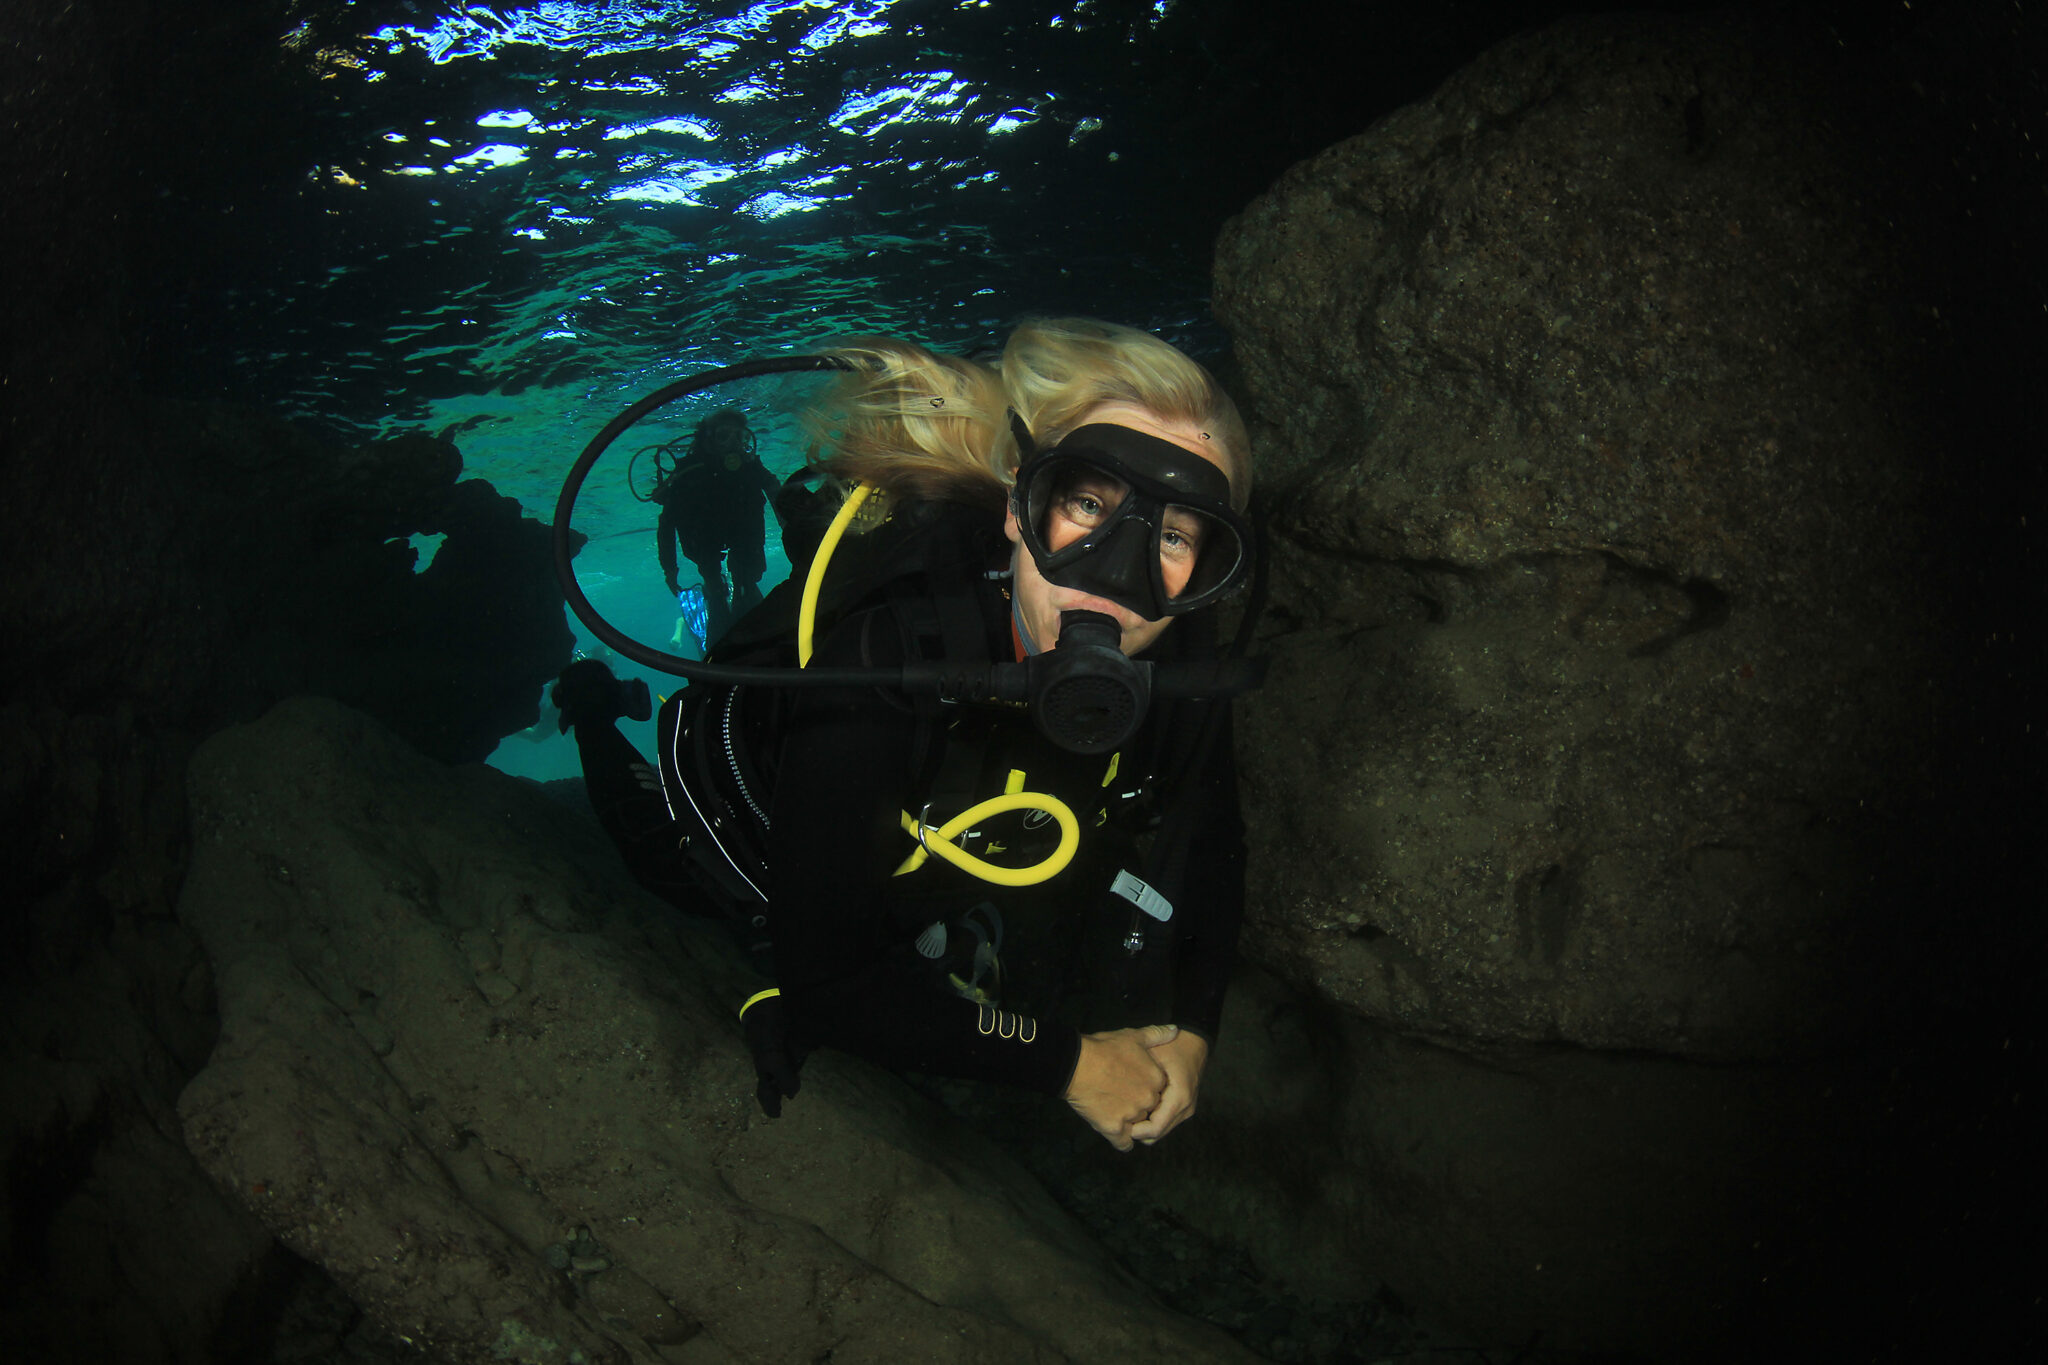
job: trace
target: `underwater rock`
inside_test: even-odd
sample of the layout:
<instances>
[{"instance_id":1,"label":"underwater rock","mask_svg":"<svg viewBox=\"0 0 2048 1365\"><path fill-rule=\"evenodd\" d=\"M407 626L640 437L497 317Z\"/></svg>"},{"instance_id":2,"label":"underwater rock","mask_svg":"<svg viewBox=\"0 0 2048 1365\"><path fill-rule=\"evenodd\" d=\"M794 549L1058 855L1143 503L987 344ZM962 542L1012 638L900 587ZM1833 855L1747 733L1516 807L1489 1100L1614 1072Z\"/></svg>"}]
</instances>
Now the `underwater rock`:
<instances>
[{"instance_id":1,"label":"underwater rock","mask_svg":"<svg viewBox=\"0 0 2048 1365\"><path fill-rule=\"evenodd\" d=\"M815 1054L783 1119L763 1118L733 1007L758 984L716 931L685 919L632 886L593 820L571 819L538 787L475 765L452 769L419 756L363 714L305 697L209 739L190 767L195 849L179 912L204 943L219 984L221 1042L179 1101L188 1145L208 1172L292 1250L317 1264L386 1330L446 1361L689 1360L1225 1361L1249 1359L1228 1337L1153 1304L1018 1167L893 1078L838 1053Z\"/></svg>"},{"instance_id":2,"label":"underwater rock","mask_svg":"<svg viewBox=\"0 0 2048 1365\"><path fill-rule=\"evenodd\" d=\"M1872 73L1824 33L1727 15L1576 18L1501 44L1425 99L1294 168L1229 226L1218 248L1216 307L1232 333L1267 482L1272 573L1267 685L1240 705L1238 739L1252 859L1244 954L1314 1000L1316 1056L1273 1075L1326 1077L1313 1126L1333 1133L1327 1165L1307 1138L1285 1146L1302 1246L1485 1338L1655 1359L1777 1355L1854 1355L1853 1340L1931 1328L1890 1303L1916 1275L1948 1274L1916 1251L1919 1185L1898 1118L1900 1001L1909 923L1957 897L1946 798L1964 792L1936 752L1951 687L1936 537L1955 506L1938 383L1958 352L1935 315L1930 229L1910 186L1913 106L1896 71Z\"/></svg>"},{"instance_id":3,"label":"underwater rock","mask_svg":"<svg viewBox=\"0 0 2048 1365\"><path fill-rule=\"evenodd\" d=\"M1218 249L1216 297L1253 400L1272 506L1271 680L1244 705L1239 734L1255 867L1247 953L1347 1010L1428 1036L1562 1043L1727 1059L1809 1054L1855 1036L1886 983L1873 964L1936 852L1916 846L1939 680L1920 504L1931 465L1924 363L1931 328L1898 183L1846 60L1826 43L1729 19L1615 16L1569 21L1501 45L1422 100L1293 169L1229 226Z\"/></svg>"},{"instance_id":4,"label":"underwater rock","mask_svg":"<svg viewBox=\"0 0 2048 1365\"><path fill-rule=\"evenodd\" d=\"M244 1339L262 1327L272 1285L288 1259L251 1215L217 1191L185 1150L175 1102L187 1079L204 1061L216 1037L210 973L198 943L172 916L185 856L184 766L190 746L151 732L131 715L71 715L54 706L0 705L0 826L10 830L9 888L0 910L10 950L0 968L0 1254L0 1335L10 1360L157 1363L209 1360L221 1341Z\"/></svg>"},{"instance_id":5,"label":"underwater rock","mask_svg":"<svg viewBox=\"0 0 2048 1365\"><path fill-rule=\"evenodd\" d=\"M258 412L221 405L161 402L129 415L118 436L93 444L82 467L37 463L22 469L21 567L0 586L4 681L24 696L66 699L76 711L123 706L152 724L202 735L223 723L256 718L282 697L315 691L371 711L427 753L451 762L475 761L536 719L539 693L574 648L553 570L550 530L481 480L460 481L462 459L452 443L417 434L345 447ZM424 568L408 538L436 534L447 537Z\"/></svg>"},{"instance_id":6,"label":"underwater rock","mask_svg":"<svg viewBox=\"0 0 2048 1365\"><path fill-rule=\"evenodd\" d=\"M163 429L161 443L182 458L187 498L202 513L166 553L184 575L193 614L214 620L211 685L203 701L219 719L252 719L283 697L311 691L369 711L424 752L449 762L481 761L502 737L534 723L540 690L567 660L574 645L554 575L550 531L481 479L460 481L461 457L448 441L413 433L351 449L329 445L251 413L202 408ZM445 536L424 568L410 537Z\"/></svg>"},{"instance_id":7,"label":"underwater rock","mask_svg":"<svg viewBox=\"0 0 2048 1365\"><path fill-rule=\"evenodd\" d=\"M1293 1362L1412 1359L1720 1361L1746 1358L1745 1344L1769 1340L1773 1359L1852 1357L1865 1320L1897 1331L1905 1315L1884 1316L1861 1273L1863 1257L1842 1247L1845 1214L1868 1207L1875 1133L1885 1122L1884 1076L1826 1064L1702 1066L1671 1057L1551 1046L1452 1047L1407 1035L1308 998L1257 968L1239 969L1195 1117L1134 1162L1075 1129L1072 1120L993 1087L954 1086L943 1099L1008 1148L1171 1303L1238 1331L1252 1349ZM1277 1316L1342 1345L1290 1351L1259 1323ZM1874 1237L1875 1253L1921 1270L1926 1259Z\"/></svg>"}]
</instances>

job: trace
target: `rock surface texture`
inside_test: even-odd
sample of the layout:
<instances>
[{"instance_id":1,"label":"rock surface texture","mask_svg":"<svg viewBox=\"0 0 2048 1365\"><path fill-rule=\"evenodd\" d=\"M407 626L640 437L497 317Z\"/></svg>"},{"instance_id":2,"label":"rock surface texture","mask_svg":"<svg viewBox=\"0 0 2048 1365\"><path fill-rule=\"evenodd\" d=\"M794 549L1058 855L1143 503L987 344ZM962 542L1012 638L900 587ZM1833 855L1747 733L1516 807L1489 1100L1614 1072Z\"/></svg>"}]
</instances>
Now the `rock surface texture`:
<instances>
[{"instance_id":1,"label":"rock surface texture","mask_svg":"<svg viewBox=\"0 0 2048 1365\"><path fill-rule=\"evenodd\" d=\"M568 814L535 787L480 767L449 769L420 757L374 723L332 703L304 698L208 741L191 766L196 847L179 914L204 942L219 982L221 1041L180 1102L188 1144L203 1166L289 1248L320 1265L387 1329L445 1361L1218 1361L1248 1359L1227 1337L1156 1306L1018 1168L889 1077L830 1053L809 1062L800 1099L779 1122L761 1117L732 1006L757 984L715 937L632 887L594 823Z\"/></svg>"},{"instance_id":2,"label":"rock surface texture","mask_svg":"<svg viewBox=\"0 0 2048 1365\"><path fill-rule=\"evenodd\" d=\"M1731 24L1631 17L1569 22L1497 47L1425 100L1292 170L1232 224L1219 248L1216 302L1245 369L1274 500L1273 682L1243 709L1247 800L1262 875L1246 939L1251 952L1350 1011L1432 1035L1643 1049L1694 1057L1763 1057L1829 1045L1860 1025L1875 984L1866 949L1895 927L1882 854L1918 801L1932 676L1917 503L1928 445L1911 373L1927 328L1881 169L1827 57Z\"/></svg>"},{"instance_id":3,"label":"rock surface texture","mask_svg":"<svg viewBox=\"0 0 2048 1365\"><path fill-rule=\"evenodd\" d=\"M1611 16L1566 21L1492 49L1426 99L1294 168L1229 226L1218 248L1216 298L1248 390L1270 514L1269 682L1240 709L1240 755L1254 869L1244 952L1332 1013L1314 1031L1340 1159L1298 1241L1495 1341L1661 1357L1781 1356L1793 1347L1760 1324L1811 1326L1807 1349L1843 1351L1921 1276L1935 1273L1904 1229L1954 1212L1907 1213L1889 1194L1949 1144L1899 1133L1900 1070L1869 1063L1911 1028L1900 1002L1917 964L1898 947L1936 905L1964 953L1978 916L1959 897L1969 810L1980 798L1934 739L1957 732L1939 603L1956 595L1929 547L1990 455L1957 456L1941 395L1965 344L1945 330L1944 259L1916 173L1914 90L1813 33L1729 19ZM1404 1052L1388 1030L1447 1055Z\"/></svg>"},{"instance_id":4,"label":"rock surface texture","mask_svg":"<svg viewBox=\"0 0 2048 1365\"><path fill-rule=\"evenodd\" d=\"M532 723L541 687L572 649L543 528L481 481L458 482L462 461L452 444L420 436L343 449L235 408L126 401L94 409L62 442L10 447L0 521L13 557L0 585L0 814L17 855L0 913L16 946L0 971L0 1161L9 1173L0 1207L0 1330L36 1360L196 1361L234 1350L269 1313L290 1260L240 1207L223 1203L182 1150L173 1104L186 1079L206 1058L216 1026L205 955L171 915L188 851L183 771L197 737L300 691L322 691L377 712L421 749L451 762L483 757L501 736ZM434 562L421 572L409 536L444 534Z\"/></svg>"}]
</instances>

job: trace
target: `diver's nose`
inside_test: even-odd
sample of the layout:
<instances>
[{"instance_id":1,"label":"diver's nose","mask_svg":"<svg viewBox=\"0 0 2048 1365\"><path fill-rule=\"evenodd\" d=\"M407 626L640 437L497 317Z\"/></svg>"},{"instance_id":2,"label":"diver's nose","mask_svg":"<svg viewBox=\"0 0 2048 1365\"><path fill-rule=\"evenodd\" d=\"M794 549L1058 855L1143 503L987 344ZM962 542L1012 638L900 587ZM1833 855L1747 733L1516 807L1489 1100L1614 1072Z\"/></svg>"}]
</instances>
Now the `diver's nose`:
<instances>
[{"instance_id":1,"label":"diver's nose","mask_svg":"<svg viewBox=\"0 0 2048 1365\"><path fill-rule=\"evenodd\" d=\"M1150 524L1137 516L1124 518L1106 541L1085 558L1088 581L1071 585L1123 605L1150 621L1164 615L1164 605L1156 601L1151 568L1155 539Z\"/></svg>"}]
</instances>

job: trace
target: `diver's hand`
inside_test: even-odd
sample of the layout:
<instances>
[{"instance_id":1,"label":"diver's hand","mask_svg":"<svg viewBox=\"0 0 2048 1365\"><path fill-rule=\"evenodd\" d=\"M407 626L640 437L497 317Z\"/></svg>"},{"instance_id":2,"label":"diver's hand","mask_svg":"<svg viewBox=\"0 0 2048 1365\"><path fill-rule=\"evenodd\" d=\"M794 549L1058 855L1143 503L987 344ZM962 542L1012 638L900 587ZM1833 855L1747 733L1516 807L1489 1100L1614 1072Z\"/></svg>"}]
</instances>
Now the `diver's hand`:
<instances>
[{"instance_id":1,"label":"diver's hand","mask_svg":"<svg viewBox=\"0 0 2048 1365\"><path fill-rule=\"evenodd\" d=\"M1082 1036L1081 1053L1064 1098L1088 1123L1120 1152L1133 1149L1132 1127L1154 1111L1170 1081L1155 1052L1180 1035L1176 1025L1163 1024Z\"/></svg>"},{"instance_id":2,"label":"diver's hand","mask_svg":"<svg viewBox=\"0 0 2048 1365\"><path fill-rule=\"evenodd\" d=\"M1150 1055L1165 1071L1168 1083L1159 1103L1149 1117L1131 1127L1131 1138L1148 1145L1155 1143L1195 1113L1200 1082L1209 1050L1209 1043L1197 1033L1181 1031L1173 1040L1153 1048Z\"/></svg>"}]
</instances>

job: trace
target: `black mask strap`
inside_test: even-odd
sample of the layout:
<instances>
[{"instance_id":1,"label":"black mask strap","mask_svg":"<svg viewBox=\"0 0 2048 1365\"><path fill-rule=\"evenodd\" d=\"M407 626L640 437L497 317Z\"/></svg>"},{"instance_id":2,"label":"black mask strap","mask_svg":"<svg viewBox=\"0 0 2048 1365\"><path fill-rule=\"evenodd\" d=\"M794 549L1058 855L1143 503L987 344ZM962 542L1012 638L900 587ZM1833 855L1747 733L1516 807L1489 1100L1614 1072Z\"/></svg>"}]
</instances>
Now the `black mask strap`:
<instances>
[{"instance_id":1,"label":"black mask strap","mask_svg":"<svg viewBox=\"0 0 2048 1365\"><path fill-rule=\"evenodd\" d=\"M1033 435L1021 416L1013 407L1007 410L1011 429L1019 450L1019 467L1033 459L1037 453L1037 447Z\"/></svg>"}]
</instances>

